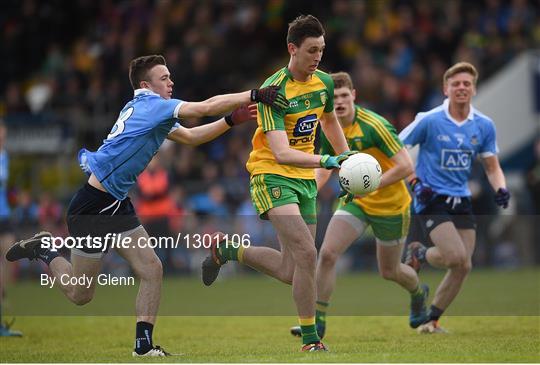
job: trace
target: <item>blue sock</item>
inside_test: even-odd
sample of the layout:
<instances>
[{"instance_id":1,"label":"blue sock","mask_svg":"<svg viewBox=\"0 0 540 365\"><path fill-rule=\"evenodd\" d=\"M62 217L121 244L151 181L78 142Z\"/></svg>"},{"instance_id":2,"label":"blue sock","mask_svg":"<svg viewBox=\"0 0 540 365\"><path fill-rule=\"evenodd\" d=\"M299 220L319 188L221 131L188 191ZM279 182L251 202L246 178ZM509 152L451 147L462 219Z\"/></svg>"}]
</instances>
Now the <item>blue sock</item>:
<instances>
[{"instance_id":1,"label":"blue sock","mask_svg":"<svg viewBox=\"0 0 540 365\"><path fill-rule=\"evenodd\" d=\"M146 322L140 321L142 322L137 322L136 327L136 335L135 350L139 355L143 354L147 352L153 348L152 340L153 324Z\"/></svg>"},{"instance_id":2,"label":"blue sock","mask_svg":"<svg viewBox=\"0 0 540 365\"><path fill-rule=\"evenodd\" d=\"M60 256L58 252L54 250L54 252L49 249L41 247L37 249L38 254L38 258L48 265L50 265L51 261L56 258Z\"/></svg>"},{"instance_id":3,"label":"blue sock","mask_svg":"<svg viewBox=\"0 0 540 365\"><path fill-rule=\"evenodd\" d=\"M433 305L431 305L429 312L430 320L438 321L439 319L442 315L444 311L444 310L441 309Z\"/></svg>"}]
</instances>

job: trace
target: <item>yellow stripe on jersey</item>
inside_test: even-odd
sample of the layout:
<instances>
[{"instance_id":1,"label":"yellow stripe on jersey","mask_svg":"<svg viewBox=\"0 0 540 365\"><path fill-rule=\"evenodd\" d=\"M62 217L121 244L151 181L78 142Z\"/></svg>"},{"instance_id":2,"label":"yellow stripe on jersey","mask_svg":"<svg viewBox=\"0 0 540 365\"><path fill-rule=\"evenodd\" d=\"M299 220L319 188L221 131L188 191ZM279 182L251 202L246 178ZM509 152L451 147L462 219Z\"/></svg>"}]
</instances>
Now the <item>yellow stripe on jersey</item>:
<instances>
[{"instance_id":1,"label":"yellow stripe on jersey","mask_svg":"<svg viewBox=\"0 0 540 365\"><path fill-rule=\"evenodd\" d=\"M270 85L280 85L283 80L286 76L286 73L283 71L281 71L278 75L276 81L270 83Z\"/></svg>"},{"instance_id":2,"label":"yellow stripe on jersey","mask_svg":"<svg viewBox=\"0 0 540 365\"><path fill-rule=\"evenodd\" d=\"M264 130L274 130L275 128L275 121L274 121L271 109L270 110L271 107L267 105L263 105L263 116Z\"/></svg>"},{"instance_id":3,"label":"yellow stripe on jersey","mask_svg":"<svg viewBox=\"0 0 540 365\"><path fill-rule=\"evenodd\" d=\"M367 124L374 128L381 137L390 150L395 154L402 148L394 139L383 123L374 117L361 110L359 110L358 116Z\"/></svg>"},{"instance_id":4,"label":"yellow stripe on jersey","mask_svg":"<svg viewBox=\"0 0 540 365\"><path fill-rule=\"evenodd\" d=\"M363 113L361 116L366 123L376 130L376 131L383 140L387 146L394 154L398 152L402 147L397 143L384 125L378 120L374 117L368 114Z\"/></svg>"},{"instance_id":5,"label":"yellow stripe on jersey","mask_svg":"<svg viewBox=\"0 0 540 365\"><path fill-rule=\"evenodd\" d=\"M262 103L263 116L262 121L264 130L274 130L276 129L275 122L272 112L271 106L266 105ZM280 84L286 76L286 72L282 71L275 76L275 79L268 85L280 85Z\"/></svg>"}]
</instances>

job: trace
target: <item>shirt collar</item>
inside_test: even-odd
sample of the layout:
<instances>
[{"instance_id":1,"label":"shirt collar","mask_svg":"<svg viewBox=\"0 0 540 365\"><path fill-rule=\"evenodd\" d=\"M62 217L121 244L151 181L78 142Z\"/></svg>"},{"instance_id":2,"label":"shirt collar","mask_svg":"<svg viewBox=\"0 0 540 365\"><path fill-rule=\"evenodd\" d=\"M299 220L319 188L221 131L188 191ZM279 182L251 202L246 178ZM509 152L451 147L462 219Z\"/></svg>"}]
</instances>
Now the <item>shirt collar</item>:
<instances>
[{"instance_id":1,"label":"shirt collar","mask_svg":"<svg viewBox=\"0 0 540 365\"><path fill-rule=\"evenodd\" d=\"M451 115L449 111L449 100L450 99L446 98L443 103L443 108L448 119L452 121L455 124L459 126L464 124L470 120L474 120L474 114L475 110L472 104L470 104L470 108L469 113L466 119L462 122L460 122L454 119Z\"/></svg>"},{"instance_id":2,"label":"shirt collar","mask_svg":"<svg viewBox=\"0 0 540 365\"><path fill-rule=\"evenodd\" d=\"M159 95L151 90L146 88L142 88L134 90L134 96L137 96L143 93L148 94Z\"/></svg>"}]
</instances>

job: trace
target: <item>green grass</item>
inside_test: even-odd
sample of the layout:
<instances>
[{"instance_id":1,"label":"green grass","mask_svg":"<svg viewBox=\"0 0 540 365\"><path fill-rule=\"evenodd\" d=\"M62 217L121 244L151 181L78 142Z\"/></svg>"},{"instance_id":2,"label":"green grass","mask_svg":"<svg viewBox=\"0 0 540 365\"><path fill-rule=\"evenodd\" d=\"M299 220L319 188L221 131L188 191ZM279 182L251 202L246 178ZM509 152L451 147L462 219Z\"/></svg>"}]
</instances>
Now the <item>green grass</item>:
<instances>
[{"instance_id":1,"label":"green grass","mask_svg":"<svg viewBox=\"0 0 540 365\"><path fill-rule=\"evenodd\" d=\"M419 335L407 327L407 319L403 317L331 317L329 324L329 331L326 342L330 349L330 353L318 354L304 354L299 352L300 342L288 334L288 326L295 324L295 317L171 317L161 318L156 327L155 341L169 351L183 355L159 360L158 362L404 362L540 362L540 338L538 317L447 317L443 324L452 332L447 335ZM25 331L25 338L0 338L1 362L133 362L130 352L133 345L133 318L118 317L31 317L17 318L17 328Z\"/></svg>"},{"instance_id":2,"label":"green grass","mask_svg":"<svg viewBox=\"0 0 540 365\"><path fill-rule=\"evenodd\" d=\"M167 279L164 286L160 315L154 334L155 342L171 352L184 354L167 359L137 360L143 362L426 362L540 362L540 327L539 270L515 271L474 271L441 324L451 332L447 335L419 335L407 326L407 295L393 283L387 282L368 272L340 277L331 306L326 343L331 352L322 354L304 354L299 352L300 342L288 334L288 328L296 323L289 287L259 275L241 276L218 282L209 288L204 288L196 278ZM24 331L24 338L0 338L0 362L133 362L131 355L134 334L133 299L137 288L99 287L94 301L87 306L77 307L67 302L57 289L45 289L28 281L9 288L7 311L18 317L14 328ZM424 272L421 277L433 287L442 278L442 272Z\"/></svg>"}]
</instances>

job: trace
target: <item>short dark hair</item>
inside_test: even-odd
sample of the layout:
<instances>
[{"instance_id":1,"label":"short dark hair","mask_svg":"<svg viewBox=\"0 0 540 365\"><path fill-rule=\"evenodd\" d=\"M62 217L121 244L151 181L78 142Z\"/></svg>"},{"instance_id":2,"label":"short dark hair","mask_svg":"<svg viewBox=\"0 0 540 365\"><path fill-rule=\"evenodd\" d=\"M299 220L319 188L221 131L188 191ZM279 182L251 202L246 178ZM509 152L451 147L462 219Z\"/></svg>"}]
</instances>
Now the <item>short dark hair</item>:
<instances>
[{"instance_id":1,"label":"short dark hair","mask_svg":"<svg viewBox=\"0 0 540 365\"><path fill-rule=\"evenodd\" d=\"M325 35L325 31L322 25L319 20L315 17L311 15L300 15L289 24L287 36L287 43L292 43L298 47L300 47L304 40L309 37L313 37L317 38Z\"/></svg>"},{"instance_id":2,"label":"short dark hair","mask_svg":"<svg viewBox=\"0 0 540 365\"><path fill-rule=\"evenodd\" d=\"M130 62L129 71L129 76L130 82L134 90L139 89L141 81L148 81L148 73L154 66L159 65L166 65L165 58L161 55L149 55L147 56L142 56L134 59Z\"/></svg>"}]
</instances>

